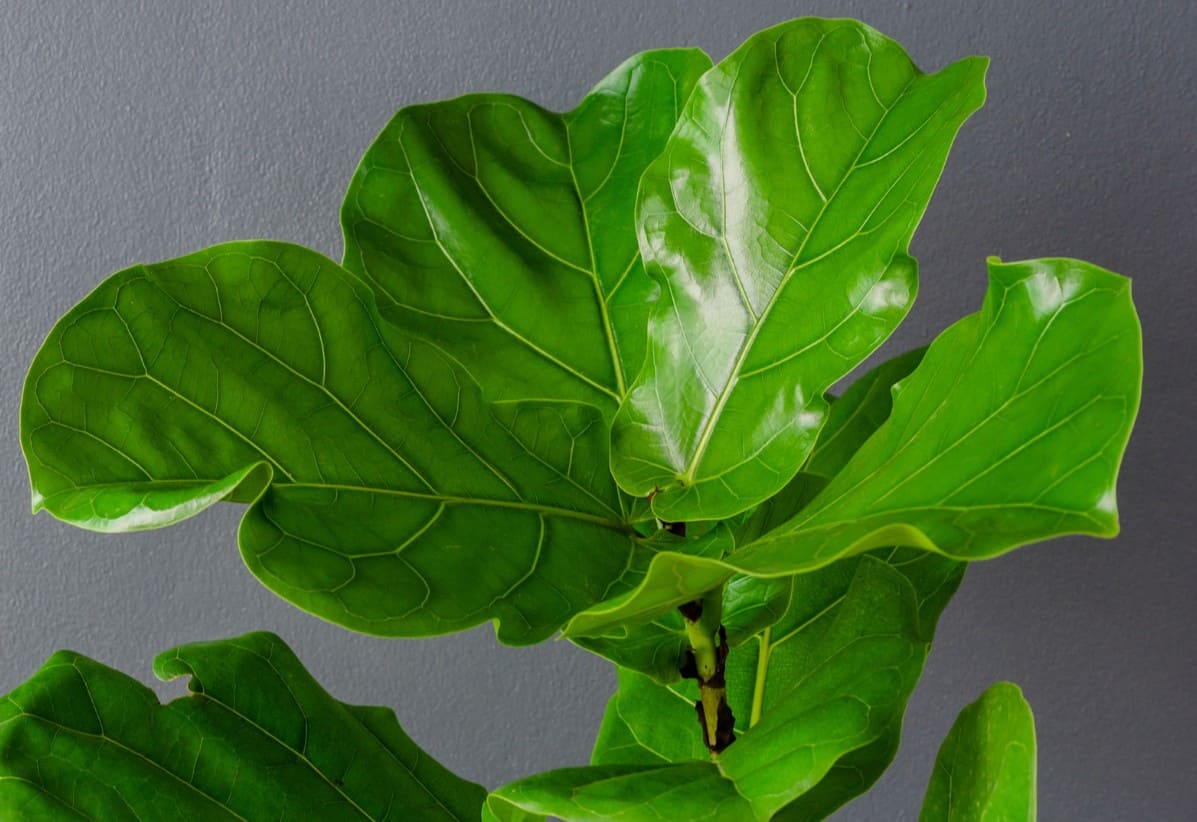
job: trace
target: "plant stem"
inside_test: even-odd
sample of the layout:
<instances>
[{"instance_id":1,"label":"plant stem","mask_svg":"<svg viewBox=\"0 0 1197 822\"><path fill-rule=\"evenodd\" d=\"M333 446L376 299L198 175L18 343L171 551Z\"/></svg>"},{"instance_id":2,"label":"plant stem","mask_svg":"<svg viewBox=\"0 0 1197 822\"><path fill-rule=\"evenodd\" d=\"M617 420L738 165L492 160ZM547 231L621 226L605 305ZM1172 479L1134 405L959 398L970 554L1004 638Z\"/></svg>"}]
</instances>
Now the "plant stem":
<instances>
[{"instance_id":1,"label":"plant stem","mask_svg":"<svg viewBox=\"0 0 1197 822\"><path fill-rule=\"evenodd\" d=\"M734 718L727 703L724 671L728 648L722 622L723 586L702 596L702 598L678 607L684 618L690 648L686 664L682 670L683 676L698 679L700 697L696 707L705 743L714 757L734 741Z\"/></svg>"}]
</instances>

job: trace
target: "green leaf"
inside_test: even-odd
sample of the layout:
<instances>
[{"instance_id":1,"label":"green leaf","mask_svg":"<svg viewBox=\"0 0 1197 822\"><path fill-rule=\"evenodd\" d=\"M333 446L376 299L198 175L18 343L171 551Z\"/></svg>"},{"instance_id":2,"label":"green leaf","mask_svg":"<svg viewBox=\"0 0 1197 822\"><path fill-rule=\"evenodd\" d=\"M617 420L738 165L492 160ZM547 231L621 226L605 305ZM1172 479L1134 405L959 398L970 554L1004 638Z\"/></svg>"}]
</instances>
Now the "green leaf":
<instances>
[{"instance_id":1,"label":"green leaf","mask_svg":"<svg viewBox=\"0 0 1197 822\"><path fill-rule=\"evenodd\" d=\"M647 317L657 287L643 271L633 221L636 188L643 170L661 151L696 80L711 65L708 56L695 49L669 49L639 53L602 80L573 111L559 115L510 94L478 94L402 109L368 150L351 184L342 210L346 268L361 276L394 305L383 308L388 318L419 334L465 365L490 399L552 399L591 403L610 418L644 358Z\"/></svg>"},{"instance_id":2,"label":"green leaf","mask_svg":"<svg viewBox=\"0 0 1197 822\"><path fill-rule=\"evenodd\" d=\"M894 623L891 612L870 597L879 596L857 574L867 577L878 559L902 574L913 588L918 617L917 635L924 643L921 655L931 643L937 619L961 581L965 565L925 552L892 550L838 562L821 570L791 578L793 593L788 609L781 619L740 647L732 647L727 663L728 696L741 740L748 736L754 716L758 720L787 699L813 669L854 663L860 666L858 673L880 674L867 657L843 662L839 656L828 656L825 635L851 620L858 635L881 633ZM594 750L593 764L656 764L705 758L706 751L693 708L697 693L691 681L665 687L636 672L620 669L618 690L608 705ZM887 726L879 727L873 739L843 754L817 784L785 808L779 819L820 819L864 791L884 772L896 751L900 735L902 712L915 683L911 678L909 687L894 694L899 703ZM764 584L769 581L741 578L747 583Z\"/></svg>"},{"instance_id":3,"label":"green leaf","mask_svg":"<svg viewBox=\"0 0 1197 822\"><path fill-rule=\"evenodd\" d=\"M766 692L768 703L758 722L748 729L714 761L694 761L698 725L690 695L682 689L660 686L633 672L621 672L621 687L607 713L596 754L597 766L553 772L511 784L492 794L488 804L496 813L506 805L570 819L685 819L692 810L699 818L764 820L823 782L845 755L870 745L898 721L922 667L927 648L916 590L902 574L881 560L866 556L846 566L850 579L839 588L840 601L827 608L823 618L786 639L777 654L793 665L779 667ZM743 653L728 677L729 694L740 703L737 718L749 718L743 676L756 669L755 658ZM684 810L673 802L692 803Z\"/></svg>"},{"instance_id":4,"label":"green leaf","mask_svg":"<svg viewBox=\"0 0 1197 822\"><path fill-rule=\"evenodd\" d=\"M918 548L962 560L986 559L1024 544L1071 533L1113 537L1118 531L1115 492L1117 472L1138 407L1142 376L1141 334L1126 278L1081 261L1054 258L1006 264L989 260L990 286L982 311L955 323L931 345L917 369L894 388L893 410L885 423L801 513L722 559L657 553L637 588L575 616L565 630L568 635L596 635L621 622L648 619L719 585L734 573L768 578L806 572L847 556L890 545Z\"/></svg>"},{"instance_id":5,"label":"green leaf","mask_svg":"<svg viewBox=\"0 0 1197 822\"><path fill-rule=\"evenodd\" d=\"M888 416L891 406L890 387L916 367L924 352L921 348L880 364L856 381L841 398L827 398L831 405L827 420L807 466L818 468L819 474L801 472L782 491L753 510L734 530L736 544L747 544L798 513L822 490L826 483ZM665 685L676 681L688 642L681 616L673 610L646 622L618 624L599 636L574 637L573 642L626 668L645 673ZM729 644L733 648L778 620L790 603L792 582L787 578L763 579L734 574L725 585L723 621ZM727 552L691 551L692 556L720 557Z\"/></svg>"},{"instance_id":6,"label":"green leaf","mask_svg":"<svg viewBox=\"0 0 1197 822\"><path fill-rule=\"evenodd\" d=\"M38 508L88 529L126 530L170 524L223 499L252 503L238 532L242 557L265 586L302 608L355 630L390 636L440 634L495 619L502 640L523 644L548 637L571 614L614 593L637 553L618 492L606 469L608 440L596 408L570 403L485 403L467 374L442 351L379 319L372 292L339 266L312 251L281 243L257 241L218 246L168 263L136 266L113 276L58 323L32 365L22 404L22 438Z\"/></svg>"},{"instance_id":7,"label":"green leaf","mask_svg":"<svg viewBox=\"0 0 1197 822\"><path fill-rule=\"evenodd\" d=\"M748 544L802 510L825 487L826 477L833 476L887 417L891 407L890 387L910 372L922 358L922 348L882 363L855 382L841 398L829 398L830 412L806 467L819 473L800 472L782 491L753 510L735 529L735 544ZM664 684L676 682L688 643L684 623L677 611L669 611L647 622L619 624L599 636L579 636L573 642L626 668L644 673ZM778 620L789 605L792 585L788 578L763 579L734 574L725 585L723 622L730 647L735 647ZM720 557L727 552L689 551L692 556Z\"/></svg>"},{"instance_id":8,"label":"green leaf","mask_svg":"<svg viewBox=\"0 0 1197 822\"><path fill-rule=\"evenodd\" d=\"M1011 683L1000 682L993 685L975 702L962 711L940 749L920 817L921 822L1034 822L1037 814L1036 785L1036 741L1033 715L1019 688Z\"/></svg>"},{"instance_id":9,"label":"green leaf","mask_svg":"<svg viewBox=\"0 0 1197 822\"><path fill-rule=\"evenodd\" d=\"M315 682L283 642L272 634L256 633L228 640L188 644L160 655L154 662L155 675L164 680L188 676L191 694L163 705L141 683L76 653L59 651L29 680L0 701L0 817L27 820L78 818L112 820L163 819L281 819L476 820L486 796L484 788L456 777L420 750L401 728L390 708L349 706L333 699Z\"/></svg>"},{"instance_id":10,"label":"green leaf","mask_svg":"<svg viewBox=\"0 0 1197 822\"><path fill-rule=\"evenodd\" d=\"M905 252L961 124L983 103L985 59L968 58L930 76L920 72L897 44L856 21L800 19L758 33L701 78L663 152L642 179L637 214L642 256L663 290L649 323L647 360L614 422L612 468L621 487L639 497L658 489L652 509L665 522L725 518L752 507L779 491L805 462L826 415L823 394L878 346L905 316L917 290L915 261Z\"/></svg>"},{"instance_id":11,"label":"green leaf","mask_svg":"<svg viewBox=\"0 0 1197 822\"><path fill-rule=\"evenodd\" d=\"M855 381L845 393L831 403L826 422L802 471L829 478L834 477L889 416L892 409L892 387L910 374L918 365L925 354L925 348L918 348L885 361Z\"/></svg>"},{"instance_id":12,"label":"green leaf","mask_svg":"<svg viewBox=\"0 0 1197 822\"><path fill-rule=\"evenodd\" d=\"M892 415L805 510L738 554L739 561L762 573L816 567L839 556L889 544L919 547L969 561L991 557L1017 546L1063 534L1117 535L1115 480L1138 406L1142 375L1141 337L1127 279L1080 261L1057 259L1004 264L990 259L990 289L981 312L960 321L937 338L914 373L896 386Z\"/></svg>"}]
</instances>

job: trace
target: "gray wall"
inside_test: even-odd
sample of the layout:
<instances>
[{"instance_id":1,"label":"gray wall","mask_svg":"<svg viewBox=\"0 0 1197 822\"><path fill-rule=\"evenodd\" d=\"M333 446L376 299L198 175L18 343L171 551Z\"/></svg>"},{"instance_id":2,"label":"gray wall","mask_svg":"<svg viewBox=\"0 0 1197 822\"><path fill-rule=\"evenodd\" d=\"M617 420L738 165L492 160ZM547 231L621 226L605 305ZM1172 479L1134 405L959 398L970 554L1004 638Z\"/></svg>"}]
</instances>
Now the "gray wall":
<instances>
[{"instance_id":1,"label":"gray wall","mask_svg":"<svg viewBox=\"0 0 1197 822\"><path fill-rule=\"evenodd\" d=\"M440 640L393 642L346 634L276 600L253 581L237 559L231 506L164 532L108 538L29 516L27 483L17 443L16 409L22 373L54 320L109 273L132 262L164 259L222 240L258 236L290 240L339 256L338 205L359 155L397 107L483 88L511 91L563 109L626 55L654 46L698 44L718 58L754 30L798 14L856 15L897 39L929 70L972 52L992 55L989 105L966 126L913 249L922 262L922 297L891 351L920 343L981 302L985 257L1078 256L1132 276L1147 339L1144 406L1120 482L1124 535L1111 543L1069 538L975 567L949 611L910 714L898 762L873 794L844 810L841 819L914 819L935 750L957 710L998 677L1020 682L1038 715L1042 817L1049 820L1177 820L1190 818L1197 797L1194 681L1194 438L1189 423L1194 402L1194 154L1197 17L1189 3L1079 2L1074 11L1040 0L977 3L942 1L921 3L563 2L117 4L0 3L0 275L3 279L1 456L8 469L0 480L0 693L18 684L56 647L68 646L149 680L149 657L169 645L266 627L281 634L334 693L346 700L393 705L412 734L451 768L491 786L534 771L583 763L613 677L608 665L561 641L522 651L499 648L488 627Z\"/></svg>"}]
</instances>

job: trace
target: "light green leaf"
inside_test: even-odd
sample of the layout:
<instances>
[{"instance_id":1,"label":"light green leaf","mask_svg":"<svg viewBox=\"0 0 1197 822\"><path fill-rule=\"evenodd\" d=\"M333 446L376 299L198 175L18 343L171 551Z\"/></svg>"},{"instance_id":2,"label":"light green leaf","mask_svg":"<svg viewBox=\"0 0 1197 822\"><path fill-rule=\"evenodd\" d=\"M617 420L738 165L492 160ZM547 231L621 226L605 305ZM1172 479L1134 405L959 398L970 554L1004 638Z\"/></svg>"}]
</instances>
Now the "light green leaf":
<instances>
[{"instance_id":1,"label":"light green leaf","mask_svg":"<svg viewBox=\"0 0 1197 822\"><path fill-rule=\"evenodd\" d=\"M789 660L790 648L802 649L790 669L780 670L767 691L768 705L759 720L713 761L688 761L702 743L695 744L698 725L690 693L657 685L632 671L620 674L630 691L617 694L606 718L594 767L551 772L504 787L490 797L492 811L506 803L539 814L553 814L569 819L690 819L689 810L676 809L668 802L691 802L697 818L764 820L821 783L845 755L872 744L897 721L922 668L927 646L920 620L918 595L906 577L884 562L868 556L852 563L850 581L840 587L839 597L819 623L800 630L785 641L779 654ZM729 670L728 691L739 704L737 717L750 718L742 674L755 669L755 660L744 655L734 677Z\"/></svg>"},{"instance_id":2,"label":"light green leaf","mask_svg":"<svg viewBox=\"0 0 1197 822\"><path fill-rule=\"evenodd\" d=\"M491 400L553 399L593 403L609 419L644 359L647 315L657 289L641 263L633 219L636 190L642 171L660 153L695 82L710 65L709 57L694 48L649 51L631 58L600 82L571 113L557 114L510 94L477 94L401 109L367 152L351 184L342 210L346 268L361 276L394 305L383 308L388 318L420 334L466 366Z\"/></svg>"},{"instance_id":3,"label":"light green leaf","mask_svg":"<svg viewBox=\"0 0 1197 822\"><path fill-rule=\"evenodd\" d=\"M925 354L925 348L918 348L883 362L855 381L845 393L831 403L826 422L802 471L828 478L834 477L877 429L889 416L892 409L892 387L911 373L918 365Z\"/></svg>"},{"instance_id":4,"label":"light green leaf","mask_svg":"<svg viewBox=\"0 0 1197 822\"><path fill-rule=\"evenodd\" d=\"M298 246L258 241L219 246L171 262L133 267L112 277L61 320L34 360L22 404L22 438L38 507L85 528L124 530L170 524L223 499L251 503L238 537L244 562L265 585L300 607L355 630L394 637L443 633L495 619L502 640L523 644L548 637L573 613L616 592L637 554L618 492L606 469L607 439L596 408L572 403L487 403L454 360L379 318L372 292L333 262Z\"/></svg>"},{"instance_id":5,"label":"light green leaf","mask_svg":"<svg viewBox=\"0 0 1197 822\"><path fill-rule=\"evenodd\" d=\"M1138 405L1142 375L1141 337L1126 278L1080 261L1056 259L1005 264L990 259L990 289L982 311L955 324L935 341L914 373L895 387L894 408L888 420L804 511L737 554L738 560L763 574L816 567L839 556L889 544L922 548L969 560L988 558L1025 543L1065 534L1117 535L1115 480Z\"/></svg>"},{"instance_id":6,"label":"light green leaf","mask_svg":"<svg viewBox=\"0 0 1197 822\"><path fill-rule=\"evenodd\" d=\"M962 711L940 749L920 817L921 822L1033 822L1037 814L1036 783L1036 741L1033 715L1019 688L1011 683L999 682L990 687L979 700Z\"/></svg>"},{"instance_id":7,"label":"light green leaf","mask_svg":"<svg viewBox=\"0 0 1197 822\"><path fill-rule=\"evenodd\" d=\"M79 654L56 652L34 677L0 701L0 817L16 820L102 819L299 820L476 820L486 796L484 788L456 777L420 750L401 728L390 708L349 706L333 699L315 682L283 642L272 634L256 633L228 640L185 645L158 656L153 667L160 679L188 677L191 694L161 706L151 691L136 681Z\"/></svg>"},{"instance_id":8,"label":"light green leaf","mask_svg":"<svg viewBox=\"0 0 1197 822\"><path fill-rule=\"evenodd\" d=\"M875 594L865 582L856 580L863 564L882 560L905 577L915 591L918 637L929 647L939 615L960 583L965 565L925 552L892 550L838 562L821 570L791 578L794 592L789 607L780 620L741 646L732 648L727 661L728 698L736 719L737 735L747 739L754 716L758 721L800 687L810 671L831 665L857 664L864 675L872 664L866 656L845 663L837 656L828 657L825 634L853 620L860 635L883 630L894 622L891 612L869 597ZM593 764L656 764L705 758L706 750L693 706L698 692L691 681L665 687L636 672L620 669L618 690L608 705L594 750ZM907 689L894 695L900 702L889 724L878 729L874 739L843 754L815 786L788 805L777 819L810 820L825 818L836 808L863 792L885 771L898 746L904 704L916 682L912 678ZM767 581L739 578L760 585Z\"/></svg>"},{"instance_id":9,"label":"light green leaf","mask_svg":"<svg viewBox=\"0 0 1197 822\"><path fill-rule=\"evenodd\" d=\"M722 519L751 508L779 491L804 464L826 415L823 394L878 346L904 317L917 291L916 262L905 252L961 124L983 101L985 60L971 57L930 76L921 73L897 44L856 21L800 19L758 33L702 77L661 157L646 170L636 212L642 256L663 290L649 321L647 360L614 422L612 468L621 487L639 497L658 489L652 508L663 521Z\"/></svg>"},{"instance_id":10,"label":"light green leaf","mask_svg":"<svg viewBox=\"0 0 1197 822\"><path fill-rule=\"evenodd\" d=\"M721 559L657 553L639 587L574 617L565 630L570 635L596 635L621 622L649 619L718 585L735 573L769 578L810 571L843 557L889 545L919 548L962 560L985 559L1024 544L1070 533L1112 537L1118 532L1115 490L1117 472L1138 407L1142 375L1141 335L1127 279L1079 260L1049 259L1006 264L990 259L990 289L981 312L957 322L934 341L916 370L894 388L893 409L888 419L811 503L793 518Z\"/></svg>"}]
</instances>

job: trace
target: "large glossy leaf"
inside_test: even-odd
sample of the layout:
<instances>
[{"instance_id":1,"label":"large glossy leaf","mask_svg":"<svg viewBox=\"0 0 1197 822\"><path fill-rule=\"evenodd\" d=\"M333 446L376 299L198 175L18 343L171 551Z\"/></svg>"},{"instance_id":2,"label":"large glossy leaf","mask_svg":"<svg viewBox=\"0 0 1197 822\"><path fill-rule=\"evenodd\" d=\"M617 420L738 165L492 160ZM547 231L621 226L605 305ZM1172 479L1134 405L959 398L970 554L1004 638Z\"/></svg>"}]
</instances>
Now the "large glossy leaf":
<instances>
[{"instance_id":1,"label":"large glossy leaf","mask_svg":"<svg viewBox=\"0 0 1197 822\"><path fill-rule=\"evenodd\" d=\"M610 417L644 358L647 315L656 290L641 262L632 215L641 173L662 149L696 80L710 65L709 57L694 48L649 51L631 58L598 84L571 113L557 114L510 94L477 94L402 109L366 153L350 187L342 212L346 243L345 264L393 303L387 317L414 330L466 365L491 399L557 399L592 403Z\"/></svg>"},{"instance_id":2,"label":"large glossy leaf","mask_svg":"<svg viewBox=\"0 0 1197 822\"><path fill-rule=\"evenodd\" d=\"M893 410L887 420L811 504L794 517L722 559L658 553L636 589L576 616L567 627L567 635L603 634L612 625L651 618L722 583L734 573L771 578L812 570L846 556L889 545L915 547L963 560L986 559L1023 544L1067 534L1116 535L1115 479L1139 402L1142 374L1141 335L1127 279L1079 260L1051 259L1006 264L989 260L990 288L981 312L962 319L936 339L913 374L894 388Z\"/></svg>"},{"instance_id":3,"label":"large glossy leaf","mask_svg":"<svg viewBox=\"0 0 1197 822\"><path fill-rule=\"evenodd\" d=\"M477 820L486 790L451 774L417 747L404 732L390 709L347 705L334 700L310 676L280 638L260 632L229 640L186 645L162 654L154 661L154 673L161 679L188 677L191 694L163 705L139 682L73 652L57 652L31 679L0 701L0 816L7 820L101 819L106 820L266 820Z\"/></svg>"},{"instance_id":4,"label":"large glossy leaf","mask_svg":"<svg viewBox=\"0 0 1197 822\"><path fill-rule=\"evenodd\" d=\"M918 635L929 646L938 617L958 586L965 566L930 553L893 550L841 561L826 568L792 578L793 596L781 619L743 645L732 649L727 661L728 698L736 719L737 735L743 739L756 721L790 698L791 691L802 686L810 671L827 666L861 666L855 673L876 672L869 657L826 657L826 632L843 628L836 623L853 619L861 636L880 630L893 619L885 609L867 606L870 589L856 578L863 562L870 565L882 560L902 574L914 589L918 612ZM705 758L707 752L692 708L697 691L689 681L665 687L636 672L620 669L618 690L607 706L592 760L597 765L657 764ZM817 784L785 808L777 819L819 820L869 787L886 769L898 746L903 706L915 683L910 679L908 689L894 695L901 702L888 725L878 729L874 738L843 754Z\"/></svg>"},{"instance_id":5,"label":"large glossy leaf","mask_svg":"<svg viewBox=\"0 0 1197 822\"><path fill-rule=\"evenodd\" d=\"M260 241L220 246L167 263L136 266L113 276L59 322L33 363L22 402L22 436L38 508L86 528L128 530L170 524L221 499L252 503L239 531L244 561L266 586L306 610L359 631L401 636L448 632L495 618L504 641L529 642L551 635L570 614L609 595L635 552L618 491L606 470L607 439L596 409L566 403L485 403L467 374L441 351L380 320L371 291L333 262L297 246Z\"/></svg>"},{"instance_id":6,"label":"large glossy leaf","mask_svg":"<svg viewBox=\"0 0 1197 822\"><path fill-rule=\"evenodd\" d=\"M799 669L784 673L771 693L766 712L714 761L689 761L698 727L692 704L669 690L631 672L623 674L645 688L623 703L617 694L615 714L608 716L603 735L617 734L616 744L600 741L596 766L552 772L511 784L494 793L488 803L496 813L508 806L569 819L685 819L692 810L699 818L732 820L765 819L821 783L846 754L871 744L898 719L921 670L927 647L920 624L918 595L906 577L884 562L868 556L857 561L849 583L825 621L803 633L802 658L792 660ZM655 723L642 744L628 745L626 738ZM630 719L619 718L621 703L636 714ZM622 753L616 753L620 731L611 725L623 723ZM743 687L729 675L728 686L742 695ZM670 803L692 803L680 810ZM636 699L647 692L650 702ZM744 718L752 713L741 705ZM753 659L743 663L755 670Z\"/></svg>"},{"instance_id":7,"label":"large glossy leaf","mask_svg":"<svg viewBox=\"0 0 1197 822\"><path fill-rule=\"evenodd\" d=\"M920 817L920 822L1034 822L1037 815L1036 782L1036 741L1033 715L1019 688L1011 683L1000 682L993 685L975 702L962 711L940 749Z\"/></svg>"},{"instance_id":8,"label":"large glossy leaf","mask_svg":"<svg viewBox=\"0 0 1197 822\"><path fill-rule=\"evenodd\" d=\"M826 415L823 393L880 344L905 315L917 291L916 264L906 251L959 127L983 102L985 60L971 57L930 76L920 72L897 44L856 21L801 19L756 34L701 79L664 151L642 179L637 215L641 249L648 271L662 282L662 296L650 317L647 360L615 422L612 466L620 486L636 496L653 492L653 510L666 522L724 518L748 509L780 490L805 462Z\"/></svg>"}]
</instances>

